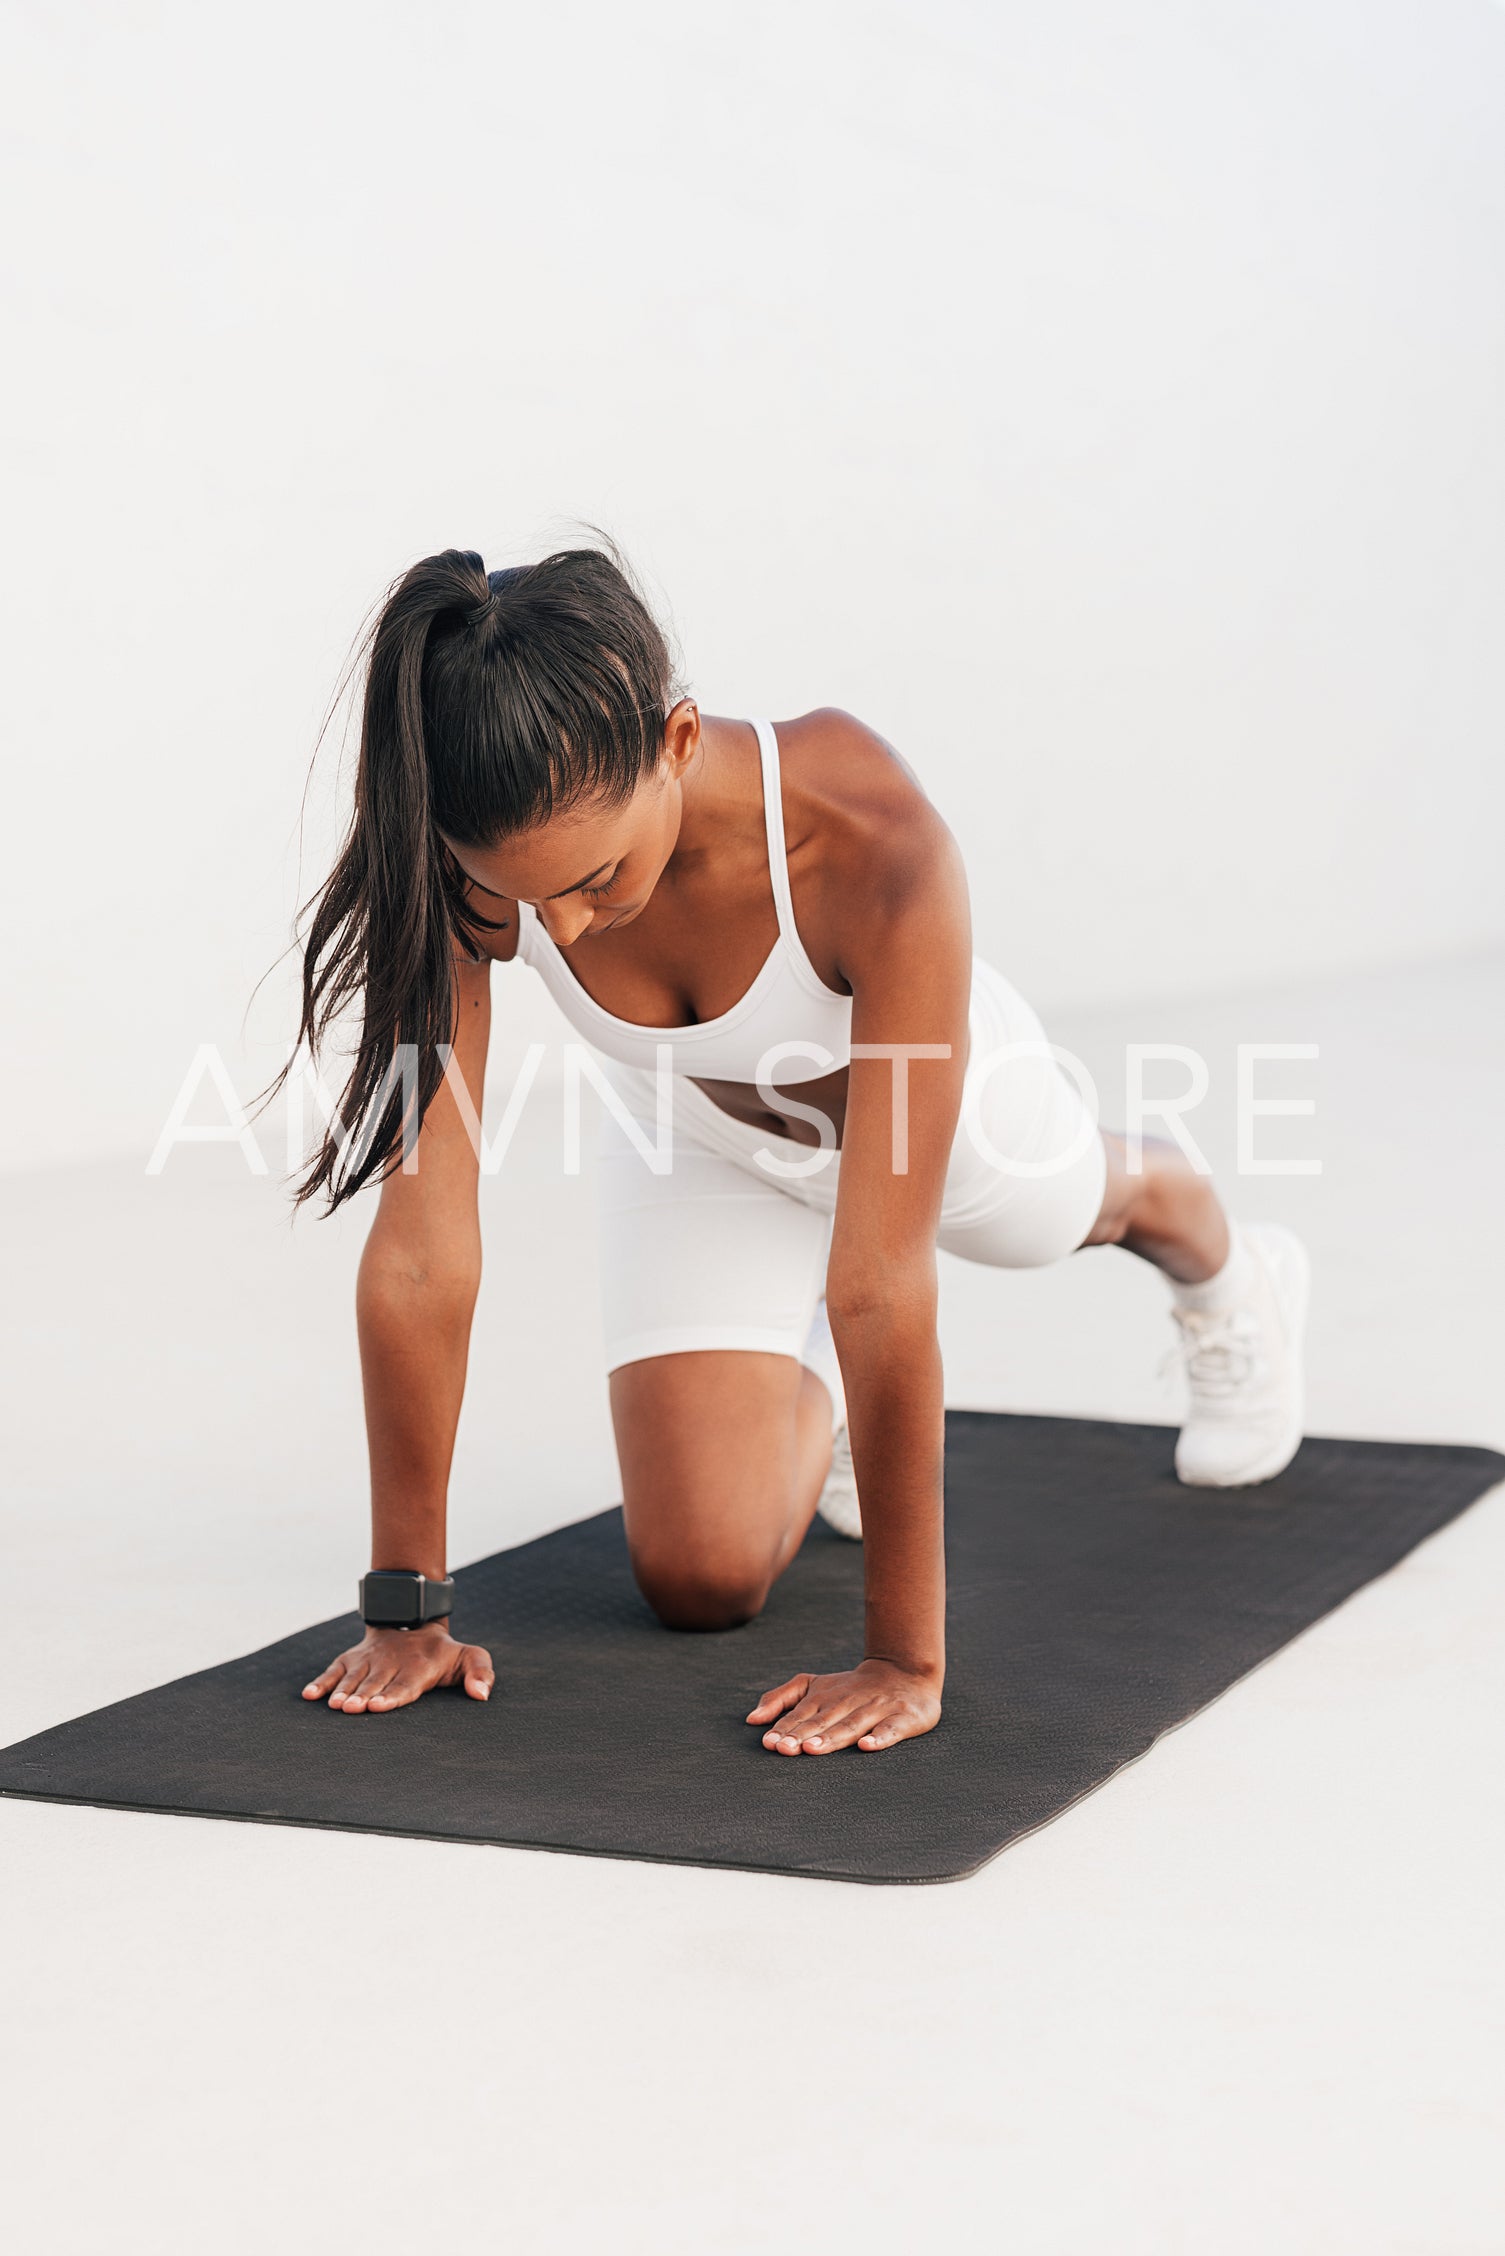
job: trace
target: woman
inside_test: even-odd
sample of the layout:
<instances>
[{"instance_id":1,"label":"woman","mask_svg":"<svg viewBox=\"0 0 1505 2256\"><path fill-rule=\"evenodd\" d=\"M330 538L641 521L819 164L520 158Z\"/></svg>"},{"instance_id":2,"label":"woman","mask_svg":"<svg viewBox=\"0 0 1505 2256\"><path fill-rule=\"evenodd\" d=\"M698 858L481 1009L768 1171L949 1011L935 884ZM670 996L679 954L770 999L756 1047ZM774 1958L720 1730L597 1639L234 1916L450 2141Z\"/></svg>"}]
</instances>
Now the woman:
<instances>
[{"instance_id":1,"label":"woman","mask_svg":"<svg viewBox=\"0 0 1505 2256\"><path fill-rule=\"evenodd\" d=\"M811 1670L769 1690L746 1719L782 1755L881 1750L936 1726L944 1683L943 1380L936 1330L936 1246L993 1266L1037 1266L1085 1245L1120 1244L1166 1273L1187 1354L1192 1410L1175 1459L1182 1480L1219 1487L1268 1480L1299 1443L1306 1257L1289 1232L1231 1227L1209 1183L1171 1146L1146 1145L1136 1171L1121 1137L1099 1132L1021 997L971 950L967 886L957 846L904 762L874 732L835 710L779 725L710 717L676 689L663 636L615 558L584 548L488 575L476 554L451 550L418 564L393 589L371 637L353 828L311 920L302 1031L313 1048L342 1007L360 1002L362 1032L342 1113L349 1141L329 1135L298 1192L337 1205L377 1177L381 1198L360 1266L357 1309L371 1462L374 1571L362 1586L366 1634L304 1691L349 1715L387 1713L444 1684L486 1700L495 1681L489 1655L450 1634L444 1508L480 1269L476 1151L495 962L524 957L604 1063L601 1264L610 1393L633 1573L660 1621L677 1630L727 1629L756 1615L817 1510L865 1542L866 1653L855 1667L812 1653ZM658 1142L660 1087L672 1109L668 1144Z\"/></svg>"}]
</instances>

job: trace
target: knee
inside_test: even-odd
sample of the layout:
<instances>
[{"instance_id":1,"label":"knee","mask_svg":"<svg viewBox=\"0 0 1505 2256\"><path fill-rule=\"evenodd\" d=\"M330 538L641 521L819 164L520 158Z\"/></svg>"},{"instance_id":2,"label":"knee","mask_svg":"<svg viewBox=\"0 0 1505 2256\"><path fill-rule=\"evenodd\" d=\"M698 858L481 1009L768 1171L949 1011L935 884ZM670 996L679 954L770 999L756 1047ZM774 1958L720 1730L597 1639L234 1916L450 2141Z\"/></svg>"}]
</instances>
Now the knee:
<instances>
[{"instance_id":1,"label":"knee","mask_svg":"<svg viewBox=\"0 0 1505 2256\"><path fill-rule=\"evenodd\" d=\"M704 1562L656 1558L636 1551L632 1559L634 1575L643 1594L664 1627L687 1631L723 1631L744 1625L762 1612L773 1577L750 1561Z\"/></svg>"}]
</instances>

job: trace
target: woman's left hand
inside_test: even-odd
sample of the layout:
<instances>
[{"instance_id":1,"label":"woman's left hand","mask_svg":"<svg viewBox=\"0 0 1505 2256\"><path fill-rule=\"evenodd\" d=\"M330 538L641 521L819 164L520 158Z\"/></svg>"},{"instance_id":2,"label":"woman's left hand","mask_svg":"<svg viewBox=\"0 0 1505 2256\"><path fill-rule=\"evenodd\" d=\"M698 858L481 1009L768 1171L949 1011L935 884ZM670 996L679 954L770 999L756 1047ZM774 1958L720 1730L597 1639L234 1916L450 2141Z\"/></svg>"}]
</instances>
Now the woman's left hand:
<instances>
[{"instance_id":1,"label":"woman's left hand","mask_svg":"<svg viewBox=\"0 0 1505 2256\"><path fill-rule=\"evenodd\" d=\"M861 1751L876 1751L933 1729L941 1717L940 1680L928 1673L916 1673L884 1659L868 1658L851 1670L822 1675L798 1674L766 1694L745 1720L751 1725L778 1725L763 1732L764 1747L784 1755L827 1754L856 1743Z\"/></svg>"}]
</instances>

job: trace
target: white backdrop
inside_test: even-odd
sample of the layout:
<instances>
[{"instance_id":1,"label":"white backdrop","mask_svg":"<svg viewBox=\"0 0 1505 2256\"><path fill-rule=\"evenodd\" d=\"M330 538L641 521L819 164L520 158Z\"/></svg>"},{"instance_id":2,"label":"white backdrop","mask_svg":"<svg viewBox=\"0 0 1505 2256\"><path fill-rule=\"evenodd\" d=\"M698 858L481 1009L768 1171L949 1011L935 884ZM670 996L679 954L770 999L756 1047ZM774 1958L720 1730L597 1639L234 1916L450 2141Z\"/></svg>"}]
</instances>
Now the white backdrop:
<instances>
[{"instance_id":1,"label":"white backdrop","mask_svg":"<svg viewBox=\"0 0 1505 2256\"><path fill-rule=\"evenodd\" d=\"M297 811L318 720L353 632L382 585L417 554L454 542L507 562L589 518L610 526L669 604L690 677L709 710L783 714L841 702L885 730L919 769L969 853L979 944L1044 1006L1231 986L1480 946L1503 933L1500 626L1505 594L1505 16L1479 0L775 0L755 10L676 0L125 6L7 9L7 208L4 1029L11 1086L0 1164L149 1146L196 1043L217 1040L248 1088L286 1027L285 989L272 983L237 1048L250 987L283 943L299 885ZM303 890L322 872L336 799L332 749L311 797Z\"/></svg>"}]
</instances>

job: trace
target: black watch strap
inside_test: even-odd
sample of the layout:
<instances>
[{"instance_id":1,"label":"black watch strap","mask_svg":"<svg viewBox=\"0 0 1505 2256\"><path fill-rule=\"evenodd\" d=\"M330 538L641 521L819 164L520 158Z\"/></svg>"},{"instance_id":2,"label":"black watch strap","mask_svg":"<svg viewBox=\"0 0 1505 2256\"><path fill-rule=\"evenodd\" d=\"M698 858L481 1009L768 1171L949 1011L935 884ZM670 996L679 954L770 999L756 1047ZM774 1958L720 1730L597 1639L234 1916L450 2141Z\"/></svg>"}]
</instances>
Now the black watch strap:
<instances>
[{"instance_id":1,"label":"black watch strap","mask_svg":"<svg viewBox=\"0 0 1505 2256\"><path fill-rule=\"evenodd\" d=\"M369 1570L361 1579L359 1587L359 1608L363 1621L369 1626L415 1628L447 1616L452 1612L454 1589L453 1578L433 1579L411 1570Z\"/></svg>"}]
</instances>

